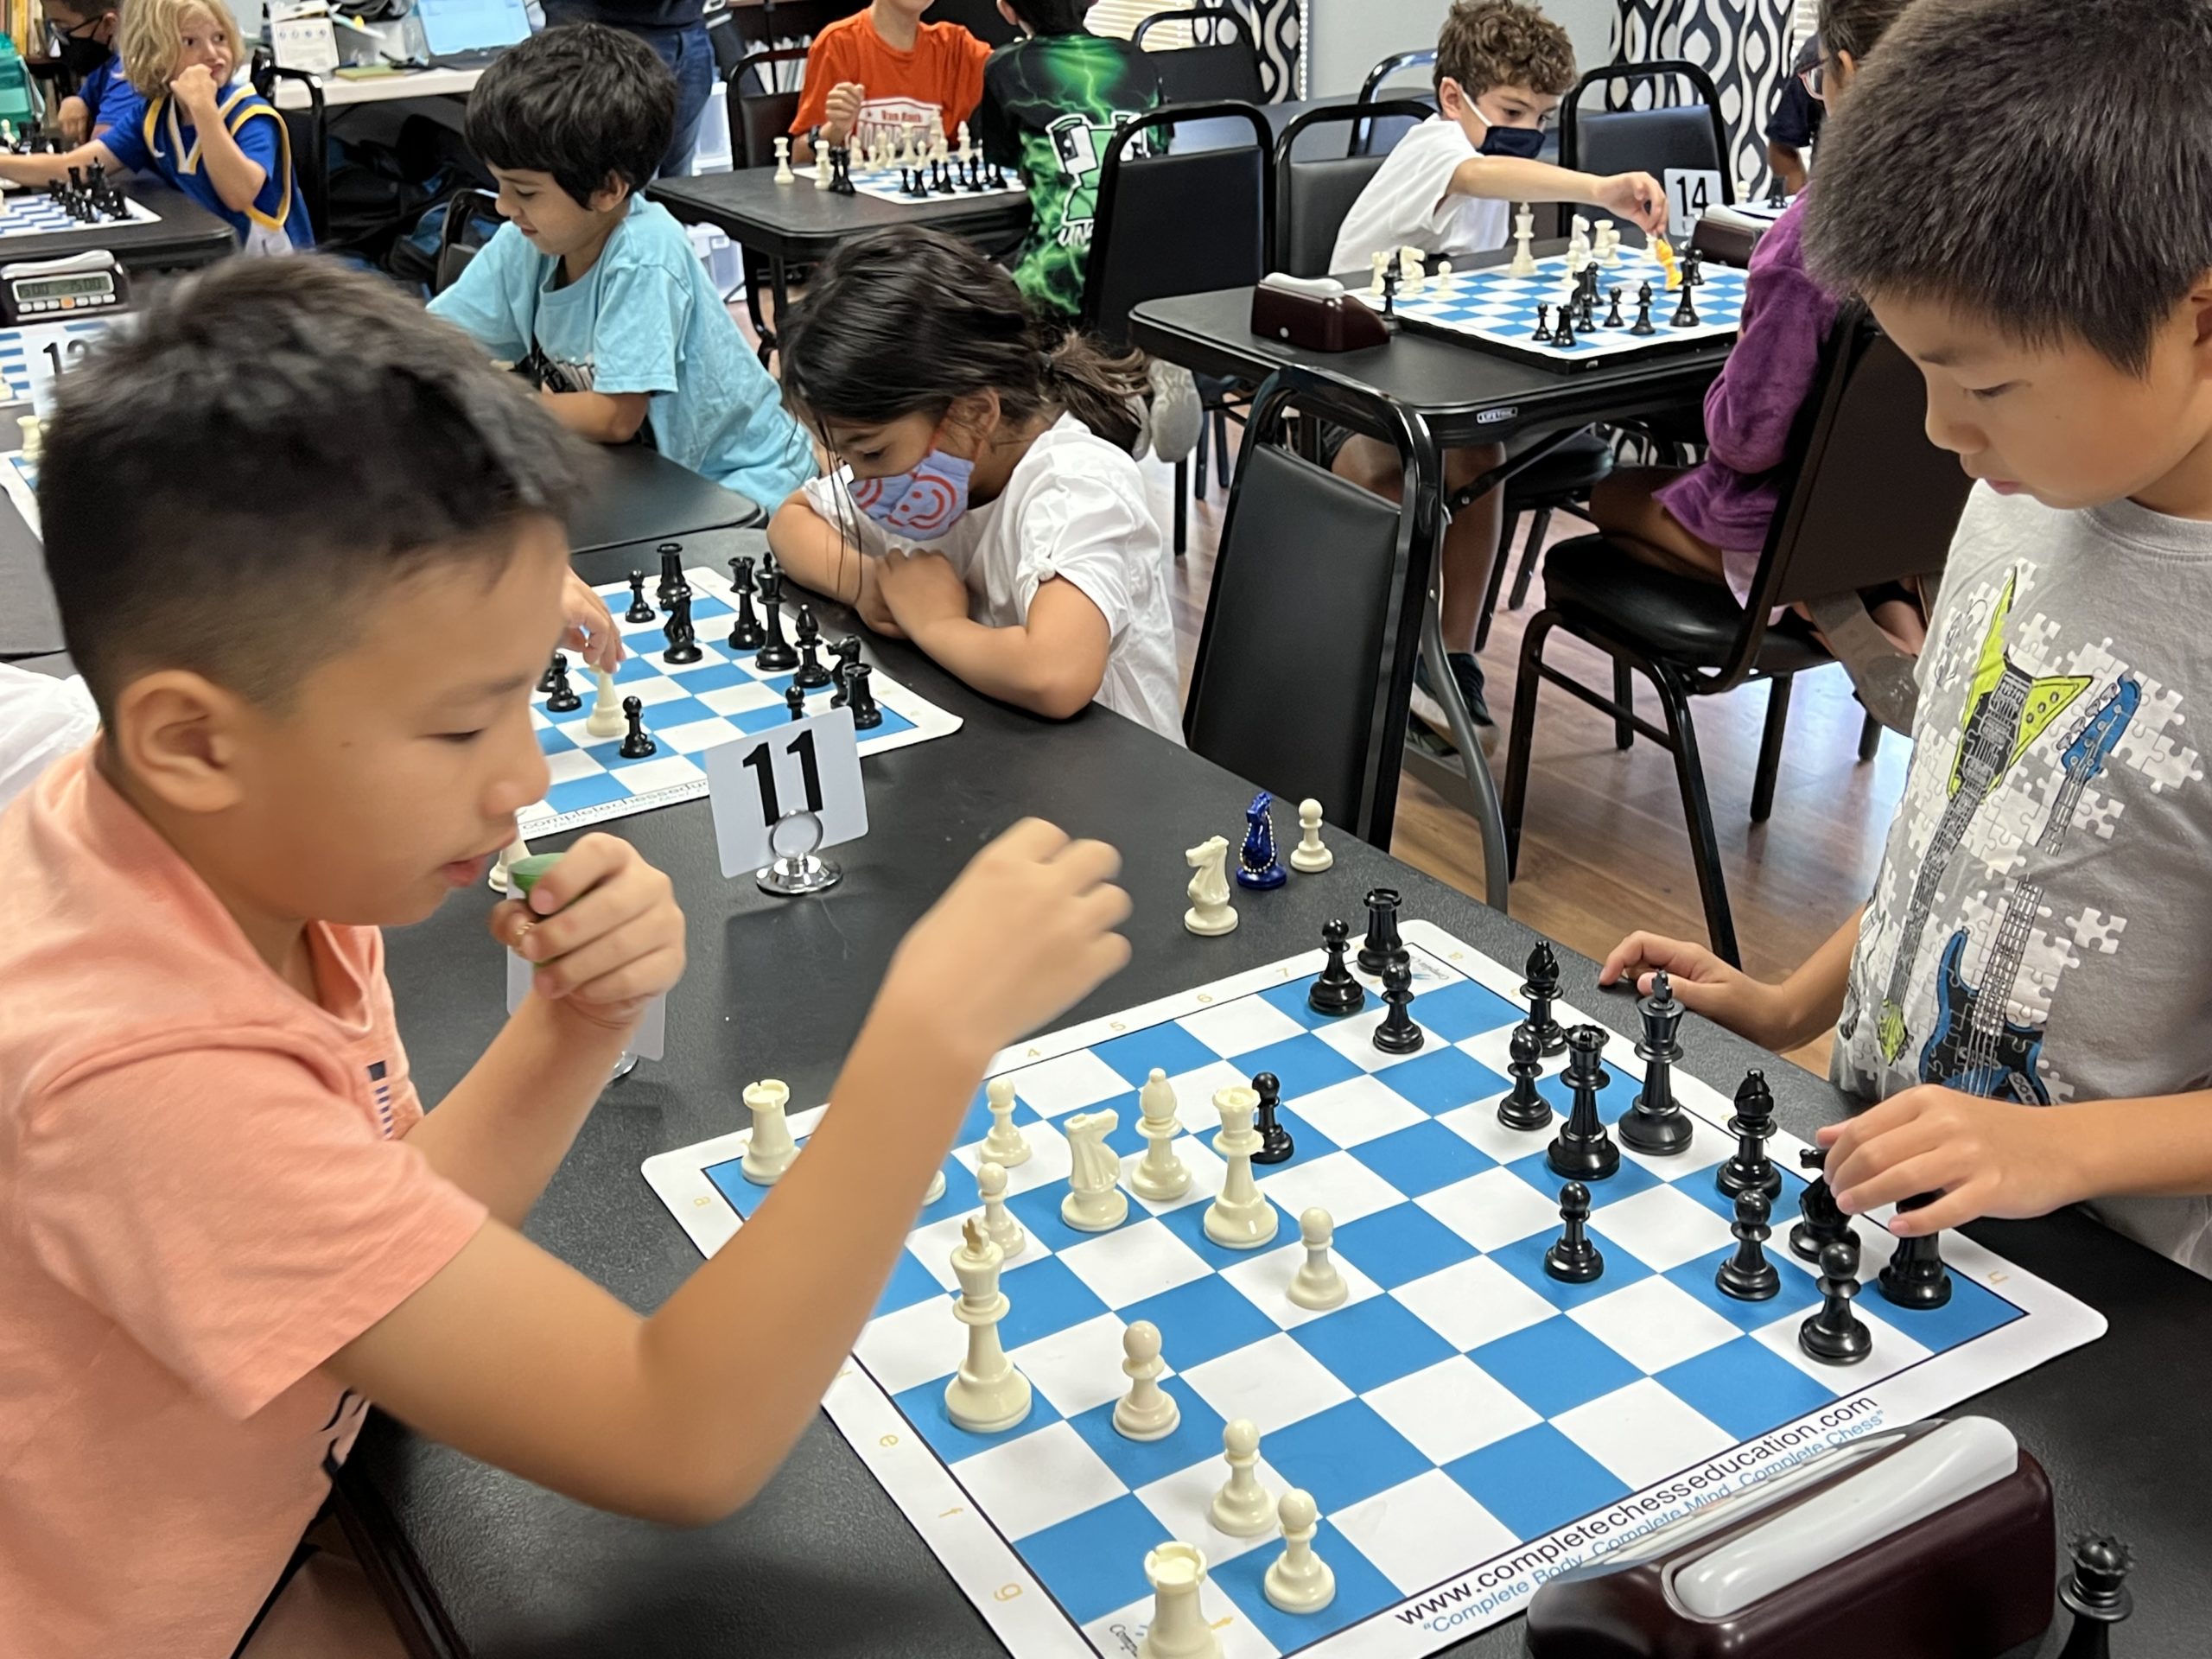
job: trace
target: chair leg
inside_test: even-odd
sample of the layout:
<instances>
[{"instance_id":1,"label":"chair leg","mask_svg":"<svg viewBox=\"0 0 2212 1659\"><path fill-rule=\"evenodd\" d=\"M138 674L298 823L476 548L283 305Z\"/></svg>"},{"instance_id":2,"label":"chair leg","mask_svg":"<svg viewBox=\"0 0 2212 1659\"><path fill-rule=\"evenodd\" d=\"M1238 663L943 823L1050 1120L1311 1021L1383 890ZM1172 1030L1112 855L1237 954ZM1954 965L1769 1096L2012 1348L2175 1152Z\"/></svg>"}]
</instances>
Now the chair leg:
<instances>
[{"instance_id":1,"label":"chair leg","mask_svg":"<svg viewBox=\"0 0 2212 1659\"><path fill-rule=\"evenodd\" d=\"M1499 543L1494 557L1475 639L1474 650L1478 655L1486 646L1511 553L1512 543L1521 515L1516 512L1505 515Z\"/></svg>"},{"instance_id":2,"label":"chair leg","mask_svg":"<svg viewBox=\"0 0 2212 1659\"><path fill-rule=\"evenodd\" d=\"M1865 716L1859 741L1858 754L1860 763L1870 763L1875 760L1880 747L1884 728L1881 724L1871 713Z\"/></svg>"},{"instance_id":3,"label":"chair leg","mask_svg":"<svg viewBox=\"0 0 2212 1659\"><path fill-rule=\"evenodd\" d=\"M1694 727L1687 701L1678 683L1662 672L1651 676L1663 710L1675 751L1678 782L1706 915L1711 949L1732 966L1741 968L1740 953L1726 890L1716 834Z\"/></svg>"},{"instance_id":4,"label":"chair leg","mask_svg":"<svg viewBox=\"0 0 2212 1659\"><path fill-rule=\"evenodd\" d=\"M1751 805L1751 818L1753 823L1764 823L1770 818L1787 721L1793 677L1781 674L1771 678L1762 742L1757 763Z\"/></svg>"},{"instance_id":5,"label":"chair leg","mask_svg":"<svg viewBox=\"0 0 2212 1659\"><path fill-rule=\"evenodd\" d=\"M1631 669L1626 661L1616 659L1614 664L1614 699L1623 712L1615 717L1615 743L1618 750L1625 751L1631 747L1636 734L1630 712L1633 706L1634 679Z\"/></svg>"},{"instance_id":6,"label":"chair leg","mask_svg":"<svg viewBox=\"0 0 2212 1659\"><path fill-rule=\"evenodd\" d=\"M1230 486L1230 453L1228 435L1228 416L1225 408L1217 408L1212 412L1213 443L1216 477L1224 492Z\"/></svg>"},{"instance_id":7,"label":"chair leg","mask_svg":"<svg viewBox=\"0 0 2212 1659\"><path fill-rule=\"evenodd\" d=\"M1553 516L1553 508L1545 506L1536 509L1514 582L1508 604L1509 609L1517 612L1522 608L1528 598L1535 572L1541 555L1544 538L1548 531Z\"/></svg>"},{"instance_id":8,"label":"chair leg","mask_svg":"<svg viewBox=\"0 0 2212 1659\"><path fill-rule=\"evenodd\" d=\"M1190 493L1188 486L1189 467L1187 461L1176 462L1174 467L1173 549L1175 556L1179 559L1185 556L1187 545L1187 527Z\"/></svg>"},{"instance_id":9,"label":"chair leg","mask_svg":"<svg viewBox=\"0 0 2212 1659\"><path fill-rule=\"evenodd\" d=\"M1194 473L1190 494L1202 498L1207 493L1211 423L1203 410L1196 449L1192 456Z\"/></svg>"},{"instance_id":10,"label":"chair leg","mask_svg":"<svg viewBox=\"0 0 2212 1659\"><path fill-rule=\"evenodd\" d=\"M1554 614L1547 609L1531 620L1524 632L1516 688L1502 804L1509 880L1516 873L1536 705L1544 642L1557 622Z\"/></svg>"}]
</instances>

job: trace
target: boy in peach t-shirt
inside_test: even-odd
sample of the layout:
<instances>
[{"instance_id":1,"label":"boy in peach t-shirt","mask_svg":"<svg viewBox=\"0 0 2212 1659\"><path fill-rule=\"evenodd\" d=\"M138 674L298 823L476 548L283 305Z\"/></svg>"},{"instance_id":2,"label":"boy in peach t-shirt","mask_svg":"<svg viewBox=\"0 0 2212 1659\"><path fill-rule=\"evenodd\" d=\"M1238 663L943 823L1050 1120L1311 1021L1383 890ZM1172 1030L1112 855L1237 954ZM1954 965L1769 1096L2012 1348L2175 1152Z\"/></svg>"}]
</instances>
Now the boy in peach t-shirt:
<instances>
[{"instance_id":1,"label":"boy in peach t-shirt","mask_svg":"<svg viewBox=\"0 0 2212 1659\"><path fill-rule=\"evenodd\" d=\"M914 127L940 129L950 143L981 104L988 45L958 23L920 22L931 0L874 0L865 10L828 24L817 33L807 52L800 102L791 129L795 160L812 159L811 136L818 130L826 147L852 143L856 129L863 143L880 135L887 142Z\"/></svg>"},{"instance_id":2,"label":"boy in peach t-shirt","mask_svg":"<svg viewBox=\"0 0 2212 1659\"><path fill-rule=\"evenodd\" d=\"M372 1400L423 1432L583 1501L679 1523L712 1519L747 1501L802 1431L874 1299L993 1052L1085 993L1126 957L1111 850L1028 822L993 843L902 944L835 1090L838 1103L758 1219L652 1317L642 1319L518 1232L651 999L678 978L685 928L667 880L614 836L583 836L528 895L491 911L492 936L537 965L533 991L465 1080L425 1116L396 1032L378 926L416 921L479 878L547 782L527 698L563 626L564 508L589 455L456 334L372 278L307 260L231 263L156 297L134 334L72 378L48 427L40 488L48 561L70 648L102 713L103 728L0 817L0 1653L226 1659L271 1593Z\"/></svg>"}]
</instances>

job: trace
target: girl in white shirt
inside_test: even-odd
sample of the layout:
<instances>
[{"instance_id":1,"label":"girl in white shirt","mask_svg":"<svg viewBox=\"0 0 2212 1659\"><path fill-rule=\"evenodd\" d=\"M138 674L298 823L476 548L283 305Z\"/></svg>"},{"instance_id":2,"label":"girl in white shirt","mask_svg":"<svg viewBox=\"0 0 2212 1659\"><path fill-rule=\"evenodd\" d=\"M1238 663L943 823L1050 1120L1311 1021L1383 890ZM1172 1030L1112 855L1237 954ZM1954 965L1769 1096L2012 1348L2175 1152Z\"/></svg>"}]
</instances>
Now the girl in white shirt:
<instances>
[{"instance_id":1,"label":"girl in white shirt","mask_svg":"<svg viewBox=\"0 0 2212 1659\"><path fill-rule=\"evenodd\" d=\"M768 542L785 571L800 584L855 605L872 629L910 640L975 689L1042 715L1067 719L1094 701L1180 742L1174 640L1165 584L1166 547L1129 448L1138 430L1129 399L1147 385L1142 356L1117 357L1032 315L1010 275L957 238L905 226L847 242L827 262L778 331L785 397L832 456L831 474L793 492L771 520Z\"/></svg>"}]
</instances>

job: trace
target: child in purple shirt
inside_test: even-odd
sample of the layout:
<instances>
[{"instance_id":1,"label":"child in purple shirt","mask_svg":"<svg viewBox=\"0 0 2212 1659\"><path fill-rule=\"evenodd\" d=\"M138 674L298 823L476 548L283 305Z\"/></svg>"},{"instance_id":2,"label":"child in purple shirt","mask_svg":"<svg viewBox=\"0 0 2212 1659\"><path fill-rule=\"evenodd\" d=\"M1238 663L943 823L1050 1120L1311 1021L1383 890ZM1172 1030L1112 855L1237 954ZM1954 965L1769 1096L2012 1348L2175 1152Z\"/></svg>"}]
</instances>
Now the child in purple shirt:
<instances>
[{"instance_id":1,"label":"child in purple shirt","mask_svg":"<svg viewBox=\"0 0 2212 1659\"><path fill-rule=\"evenodd\" d=\"M1840 312L1838 302L1810 277L1802 257L1802 232L1807 198L1801 194L1762 238L1751 260L1738 343L1704 402L1707 459L1688 471L1651 467L1618 470L1592 493L1592 517L1608 537L1640 560L1685 575L1725 583L1740 601L1746 601L1779 498L1774 474L1782 463L1796 418L1813 387L1821 347ZM1806 74L1808 87L1832 110L1845 95L1867 52L1909 0L1823 0L1820 18L1824 54ZM1899 649L1916 653L1925 634L1917 600L1889 588L1868 607Z\"/></svg>"}]
</instances>

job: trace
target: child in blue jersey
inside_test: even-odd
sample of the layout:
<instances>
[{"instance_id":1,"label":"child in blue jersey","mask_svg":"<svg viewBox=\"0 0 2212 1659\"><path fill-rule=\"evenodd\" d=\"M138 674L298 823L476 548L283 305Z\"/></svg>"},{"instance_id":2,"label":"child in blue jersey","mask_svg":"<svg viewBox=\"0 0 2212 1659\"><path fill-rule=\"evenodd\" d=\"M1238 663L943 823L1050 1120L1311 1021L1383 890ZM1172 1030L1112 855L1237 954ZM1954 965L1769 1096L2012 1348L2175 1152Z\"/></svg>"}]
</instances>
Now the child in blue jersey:
<instances>
[{"instance_id":1,"label":"child in blue jersey","mask_svg":"<svg viewBox=\"0 0 2212 1659\"><path fill-rule=\"evenodd\" d=\"M298 195L286 128L278 112L248 86L230 84L244 57L238 29L225 0L132 0L119 34L124 73L143 97L143 106L88 143L59 154L0 156L0 178L29 185L50 182L98 162L111 173L126 171L152 177L188 196L232 226L246 252L281 253L313 245L314 233Z\"/></svg>"},{"instance_id":2,"label":"child in blue jersey","mask_svg":"<svg viewBox=\"0 0 2212 1659\"><path fill-rule=\"evenodd\" d=\"M780 502L817 472L812 445L738 331L682 229L665 209L639 196L669 146L677 92L674 79L655 53L635 37L594 22L554 28L512 48L484 73L467 108L467 138L499 183L498 211L508 220L430 308L527 373L556 416L573 432L605 444L647 441L664 455L763 506Z\"/></svg>"},{"instance_id":3,"label":"child in blue jersey","mask_svg":"<svg viewBox=\"0 0 2212 1659\"><path fill-rule=\"evenodd\" d=\"M52 39L52 55L78 82L77 91L60 101L54 120L65 140L73 146L101 136L121 120L130 120L142 102L124 74L115 47L120 26L117 0L44 0L42 9Z\"/></svg>"}]
</instances>

